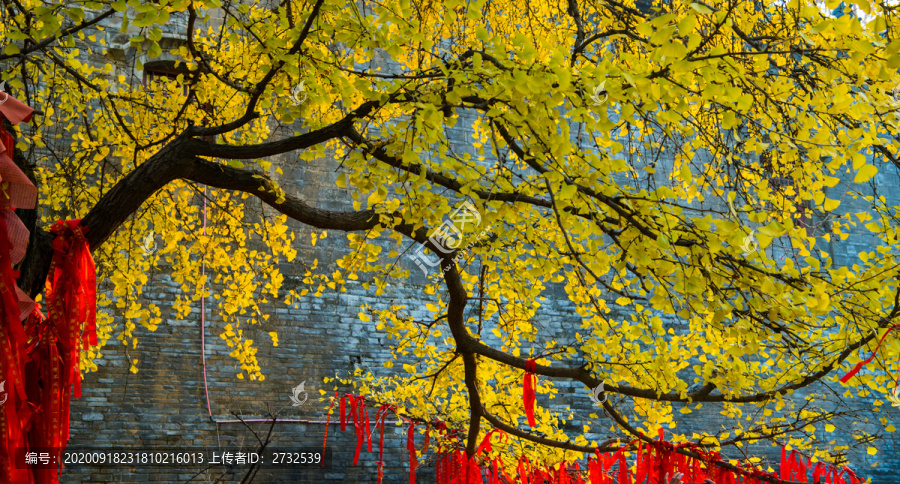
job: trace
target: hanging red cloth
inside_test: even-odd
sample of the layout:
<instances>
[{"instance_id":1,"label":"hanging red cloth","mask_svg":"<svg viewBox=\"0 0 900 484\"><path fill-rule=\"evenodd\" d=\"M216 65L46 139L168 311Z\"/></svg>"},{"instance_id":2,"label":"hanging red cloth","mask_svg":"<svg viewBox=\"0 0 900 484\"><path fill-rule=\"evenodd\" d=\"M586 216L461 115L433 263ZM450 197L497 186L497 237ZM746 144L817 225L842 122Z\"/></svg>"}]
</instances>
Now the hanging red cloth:
<instances>
[{"instance_id":1,"label":"hanging red cloth","mask_svg":"<svg viewBox=\"0 0 900 484\"><path fill-rule=\"evenodd\" d=\"M4 382L4 403L0 408L0 437L2 441L0 447L0 470L4 484L31 483L27 470L17 469L13 462L16 447L26 447L20 413L26 409L27 401L23 376L26 340L24 327L21 321L15 279L10 258L11 250L4 219L0 216L0 307L0 346L3 350L0 359L0 381Z\"/></svg>"},{"instance_id":2,"label":"hanging red cloth","mask_svg":"<svg viewBox=\"0 0 900 484\"><path fill-rule=\"evenodd\" d=\"M878 342L874 351L868 358L857 363L853 369L848 372L845 376L840 379L841 383L846 383L855 375L867 364L873 360L877 354L879 348L888 335L894 330L900 328L897 324L887 329Z\"/></svg>"},{"instance_id":3,"label":"hanging red cloth","mask_svg":"<svg viewBox=\"0 0 900 484\"><path fill-rule=\"evenodd\" d=\"M91 255L89 245L83 234L89 231L87 227L80 225L81 219L58 221L51 226L49 231L57 235L53 242L54 253L49 271L46 287L48 317L52 321L64 350L68 352L66 372L71 374L69 382L75 384L75 397L80 398L80 372L77 379L74 373L79 371L78 366L80 347L87 348L97 345L96 329L96 277L93 259Z\"/></svg>"},{"instance_id":4,"label":"hanging red cloth","mask_svg":"<svg viewBox=\"0 0 900 484\"><path fill-rule=\"evenodd\" d=\"M35 412L27 424L29 446L59 448L65 445L69 433L62 434L62 420L68 412L68 387L63 391L60 343L50 322L39 318L31 318L29 322L29 335L33 331L39 333L38 340L29 353L25 371L29 404L34 404ZM57 470L50 468L38 468L33 470L36 484L56 484L58 480Z\"/></svg>"},{"instance_id":5,"label":"hanging red cloth","mask_svg":"<svg viewBox=\"0 0 900 484\"><path fill-rule=\"evenodd\" d=\"M33 402L37 408L28 424L28 438L30 445L52 448L50 459L61 463L61 454L68 440L70 395L73 385L76 398L80 397L80 350L96 343L96 278L93 261L84 233L88 229L79 225L80 220L58 221L50 227L50 232L58 234L53 243L54 252L46 284L48 321L29 322L29 333L37 337L29 342L28 373L30 383L41 381L39 387L29 390L29 402ZM35 470L35 483L40 484L56 484L58 480L57 469ZM4 310L8 305L6 301L10 296L3 290ZM0 236L0 253L4 252L3 248L4 238ZM0 233L4 221L0 216ZM0 272L6 266L0 262ZM15 308L18 315L18 303Z\"/></svg>"},{"instance_id":6,"label":"hanging red cloth","mask_svg":"<svg viewBox=\"0 0 900 484\"><path fill-rule=\"evenodd\" d=\"M407 449L409 452L409 473L410 484L415 484L415 473L417 465L415 442L415 422L410 420L409 425L407 439Z\"/></svg>"},{"instance_id":7,"label":"hanging red cloth","mask_svg":"<svg viewBox=\"0 0 900 484\"><path fill-rule=\"evenodd\" d=\"M534 414L536 377L535 373L536 369L536 362L533 358L526 361L526 366L523 384L523 402L528 424L533 427L536 424Z\"/></svg>"},{"instance_id":8,"label":"hanging red cloth","mask_svg":"<svg viewBox=\"0 0 900 484\"><path fill-rule=\"evenodd\" d=\"M28 122L32 117L34 110L14 97L5 92L0 92L0 114L7 119L14 125L23 122Z\"/></svg>"},{"instance_id":9,"label":"hanging red cloth","mask_svg":"<svg viewBox=\"0 0 900 484\"><path fill-rule=\"evenodd\" d=\"M357 465L361 451L365 438L364 430L361 429L361 424L360 422L361 418L358 414L357 408L358 406L356 396L350 396L350 404L349 408L350 412L350 416L352 419L357 439L357 443L354 455L353 465Z\"/></svg>"},{"instance_id":10,"label":"hanging red cloth","mask_svg":"<svg viewBox=\"0 0 900 484\"><path fill-rule=\"evenodd\" d=\"M34 185L15 163L12 158L15 147L15 140L11 134L0 128L0 306L0 383L4 387L0 398L4 399L0 413L0 483L27 484L33 482L31 472L27 469L17 469L13 461L16 448L27 449L26 426L33 412L28 403L25 386L26 340L25 331L22 321L27 318L34 308L34 302L18 286L15 279L19 274L12 268L24 258L30 233L14 212L14 208L35 209L37 192ZM34 110L5 92L0 92L0 121L5 119L14 125L31 119Z\"/></svg>"},{"instance_id":11,"label":"hanging red cloth","mask_svg":"<svg viewBox=\"0 0 900 484\"><path fill-rule=\"evenodd\" d=\"M509 436L498 429L492 429L482 439L474 454L470 456L459 448L439 454L435 469L437 484L484 484L503 484L516 482L522 484L665 484L677 472L683 473L682 481L699 482L709 479L718 484L762 484L766 482L805 482L812 464L801 454L783 449L780 473L776 474L763 471L751 464L744 463L735 469L725 465L727 461L716 451L704 451L697 443L688 442L675 445L662 439L665 433L660 429L659 439L626 442L611 456L595 451L596 455L589 458L584 472L578 463L563 462L551 467L535 465L524 455L520 455L515 474L510 478L500 459L491 455L493 433L499 432L505 441ZM349 400L349 420L342 414L342 421L352 420L357 429L357 453L354 458L355 464L367 434L360 423L366 423L364 398L347 394L341 400ZM818 463L813 471L813 483L820 477L826 477L830 484L861 484L860 480L846 467L841 472L830 466L825 468ZM407 447L410 457L410 483L415 484L415 471L418 465L415 443L415 421L398 415L407 422ZM382 480L384 421L387 411L396 409L384 403L375 415L375 425L381 432L379 447L379 480ZM444 422L438 421L433 425L438 438L458 444L460 438L459 431L447 428ZM633 474L624 454L633 444L637 444L636 460ZM691 456L683 455L682 451L690 451ZM431 433L426 429L426 441Z\"/></svg>"},{"instance_id":12,"label":"hanging red cloth","mask_svg":"<svg viewBox=\"0 0 900 484\"><path fill-rule=\"evenodd\" d=\"M378 410L375 417L375 423L376 429L378 429L380 434L379 441L378 479L378 484L381 484L383 477L383 449L385 432L384 427L387 414L392 408L392 406L388 404L382 404Z\"/></svg>"},{"instance_id":13,"label":"hanging red cloth","mask_svg":"<svg viewBox=\"0 0 900 484\"><path fill-rule=\"evenodd\" d=\"M31 181L12 160L15 144L15 140L11 134L0 128L0 215L6 223L4 231L11 246L10 258L13 266L19 263L24 257L27 248L30 232L14 213L13 209L32 209L36 208L37 190ZM31 120L33 109L4 92L0 94L6 98L0 99L0 120L5 118L14 125ZM15 285L21 321L27 318L34 306L34 301Z\"/></svg>"},{"instance_id":14,"label":"hanging red cloth","mask_svg":"<svg viewBox=\"0 0 900 484\"><path fill-rule=\"evenodd\" d=\"M57 235L53 243L54 254L49 271L46 289L49 318L54 321L59 330L69 330L69 335L77 348L79 339L83 342L83 346L86 350L90 345L96 346L96 277L93 259L91 255L89 245L84 235L89 228L80 224L81 218L67 221L58 221L51 226L49 231Z\"/></svg>"}]
</instances>

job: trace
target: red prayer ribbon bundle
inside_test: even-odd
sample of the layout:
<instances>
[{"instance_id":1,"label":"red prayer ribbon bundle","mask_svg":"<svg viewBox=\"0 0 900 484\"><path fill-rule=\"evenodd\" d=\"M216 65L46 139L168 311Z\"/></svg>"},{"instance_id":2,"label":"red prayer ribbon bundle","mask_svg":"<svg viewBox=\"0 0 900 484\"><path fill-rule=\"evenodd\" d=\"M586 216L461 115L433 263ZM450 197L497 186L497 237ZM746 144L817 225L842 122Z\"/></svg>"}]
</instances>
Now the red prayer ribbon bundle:
<instances>
[{"instance_id":1,"label":"red prayer ribbon bundle","mask_svg":"<svg viewBox=\"0 0 900 484\"><path fill-rule=\"evenodd\" d=\"M80 225L81 219L55 222L48 231L57 235L53 243L54 254L49 271L46 288L48 316L53 320L65 338L61 338L67 349L77 350L79 339L83 342L84 349L97 345L96 328L96 277L94 264L89 245L84 235L88 231L87 227ZM76 390L76 397L80 395L80 390Z\"/></svg>"},{"instance_id":2,"label":"red prayer ribbon bundle","mask_svg":"<svg viewBox=\"0 0 900 484\"><path fill-rule=\"evenodd\" d=\"M0 325L0 346L4 349L0 358L0 381L5 381L7 386L5 396L6 401L0 409L0 436L3 440L0 450L0 483L9 484L31 482L27 470L15 469L13 462L15 449L25 445L21 413L27 408L23 369L25 346L25 332L20 317L16 292L15 274L12 268L10 257L10 244L6 234L6 223L0 217L0 306L0 315L6 323Z\"/></svg>"},{"instance_id":3,"label":"red prayer ribbon bundle","mask_svg":"<svg viewBox=\"0 0 900 484\"><path fill-rule=\"evenodd\" d=\"M372 453L372 433L365 400L363 396L348 394L339 397L336 391L335 395L331 402L326 423L326 427L330 423L331 414L335 401L339 402L340 422L340 427L342 431L346 429L347 423L353 423L357 438L357 443L352 464L357 465L364 444L367 444L368 451ZM383 475L383 455L385 428L385 423L388 412L395 412L395 406L388 404L381 404L374 418L374 424L380 435L379 440L378 484L382 483ZM410 459L410 483L415 484L415 472L417 464L414 435L415 429L415 421L402 417L409 425L407 436L407 448ZM327 445L327 428L323 448ZM428 444L428 435L426 435L426 448Z\"/></svg>"},{"instance_id":4,"label":"red prayer ribbon bundle","mask_svg":"<svg viewBox=\"0 0 900 484\"><path fill-rule=\"evenodd\" d=\"M59 481L57 468L17 469L9 461L15 448L48 447L52 449L51 459L61 463L61 454L68 441L70 395L74 385L76 399L80 395L80 350L96 343L96 275L89 245L83 235L88 229L80 225L80 220L60 221L51 226L50 232L58 234L53 243L54 252L45 287L48 315L46 319L36 305L24 325L19 321L23 305L15 290L14 274L8 259L10 252L9 242L5 235L5 220L0 216L0 315L9 323L0 327L10 328L2 334L11 349L0 362L0 368L4 375L13 375L13 399L0 411L0 426L5 438L0 448L0 484L55 484Z\"/></svg>"},{"instance_id":5,"label":"red prayer ribbon bundle","mask_svg":"<svg viewBox=\"0 0 900 484\"><path fill-rule=\"evenodd\" d=\"M35 376L44 382L44 389L40 398L43 421L32 424L39 430L32 433L36 445L51 447L57 451L56 460L61 461L61 452L68 441L70 392L73 386L75 399L81 397L80 349L97 344L96 329L96 274L89 246L84 236L88 228L80 225L80 219L55 222L49 230L57 235L53 243L54 254L51 263L45 290L47 301L48 322L43 326L42 339L36 358L33 358ZM56 482L56 474L52 472L52 481L37 480L37 484L45 482Z\"/></svg>"},{"instance_id":6,"label":"red prayer ribbon bundle","mask_svg":"<svg viewBox=\"0 0 900 484\"><path fill-rule=\"evenodd\" d=\"M534 426L536 425L534 414L536 377L535 373L536 369L536 362L533 358L526 361L526 365L523 386L523 400L524 408L529 426Z\"/></svg>"},{"instance_id":7,"label":"red prayer ribbon bundle","mask_svg":"<svg viewBox=\"0 0 900 484\"><path fill-rule=\"evenodd\" d=\"M3 403L0 407L0 484L33 482L28 469L16 469L12 462L15 449L26 445L25 425L32 412L26 402L25 380L23 376L26 353L25 329L22 322L34 310L34 302L16 284L17 273L12 267L23 259L31 234L15 214L14 209L34 209L36 204L37 190L31 181L14 162L15 140L11 134L0 127L0 305L0 319L0 381L3 385ZM29 121L34 110L8 93L0 107L0 120L6 119L13 125Z\"/></svg>"},{"instance_id":8,"label":"red prayer ribbon bundle","mask_svg":"<svg viewBox=\"0 0 900 484\"><path fill-rule=\"evenodd\" d=\"M783 448L779 474L768 473L746 463L738 467L731 466L715 451L706 452L695 443L674 444L664 440L663 430L659 429L659 439L648 441L635 440L624 444L612 455L597 452L587 460L585 471L576 463L561 463L551 468L536 465L524 456L520 457L513 476L508 475L499 457L488 458L492 451L491 438L498 432L505 441L509 436L496 428L486 434L471 457L459 448L437 455L436 484L483 484L486 478L488 484L504 484L517 482L523 484L666 484L677 471L683 474L682 482L702 482L708 478L717 484L765 484L784 482L806 482L811 468L813 484L822 476L827 484L860 484L861 480L846 466L840 471L832 466L819 463L813 468L809 460L795 451L788 452ZM347 395L340 398L342 429L351 417L355 426L360 421L362 413L356 409L363 398ZM416 421L400 416L408 425L406 446L410 456L410 483L415 484L415 471L418 465L414 438ZM383 478L384 419L388 411L396 411L395 406L383 404L374 419L381 433L379 448L379 484ZM436 422L433 428L451 439L459 438L456 432L448 430L444 422ZM626 449L634 449L633 444L637 444L634 467L629 466L625 455ZM357 448L361 449L364 432L357 430ZM430 437L431 425L426 430L425 451ZM678 451L690 451L697 456L684 455ZM338 399L336 393L330 408ZM345 415L345 408L349 408L349 415Z\"/></svg>"}]
</instances>

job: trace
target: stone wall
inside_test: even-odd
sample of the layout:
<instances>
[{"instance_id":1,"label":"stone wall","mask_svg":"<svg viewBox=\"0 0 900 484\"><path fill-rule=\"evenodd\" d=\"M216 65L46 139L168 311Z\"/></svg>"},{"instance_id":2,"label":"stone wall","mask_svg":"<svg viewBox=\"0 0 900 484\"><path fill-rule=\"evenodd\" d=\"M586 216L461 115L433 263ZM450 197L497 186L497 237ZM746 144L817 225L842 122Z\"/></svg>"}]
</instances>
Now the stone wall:
<instances>
[{"instance_id":1,"label":"stone wall","mask_svg":"<svg viewBox=\"0 0 900 484\"><path fill-rule=\"evenodd\" d=\"M293 450L321 446L325 437L324 406L318 391L332 392L321 380L362 367L384 376L390 372L380 364L391 356L386 335L358 319L359 306L386 308L392 299L407 301L410 308L424 307L418 268L405 258L415 277L378 298L351 280L346 293L326 292L322 298L305 297L292 307L266 307L278 328L279 347L271 347L261 329L249 329L258 333L259 362L267 379L260 381L237 380L230 348L218 336L224 323L214 317L216 300L208 298L204 318L197 303L188 319L175 319L170 306L182 289L171 280L162 269L152 275L143 298L162 307L164 321L154 333L138 328L139 346L127 349L111 342L98 362L99 370L84 377L82 398L73 400L70 445L118 450L129 448L256 448L256 435L266 435L268 422L239 423L235 418L262 419L273 413L286 421L275 424L270 447ZM370 483L377 481L377 434L373 453L363 452L359 466L351 465L355 448L355 435L351 428L342 433L334 421L328 427L328 444L333 454L330 468L262 469L254 482L325 482ZM205 473L202 466L169 466L151 467L68 467L62 479L62 483L213 482L226 470L222 466ZM328 162L298 164L285 158L277 160L285 170L284 185L321 208L349 209L350 193L333 185L334 167ZM594 422L588 390L579 383L557 382L559 397L551 402L539 395L538 404L571 409L576 417L565 427L576 435L586 423L599 434L610 423L604 416ZM854 455L850 461L876 484L900 482L900 445L889 433L876 456ZM349 249L343 235L335 232L312 248L308 228L296 225L298 259L307 263L318 257L323 272L332 272L334 261ZM106 21L106 32L95 32L111 47L105 56L98 54L84 60L97 66L112 62L139 82L141 73L123 68L137 58L148 61L126 43L135 31L119 33L114 21ZM543 337L550 338L564 334L573 313L561 286L550 284L541 313ZM385 482L406 482L408 474L404 427L390 424L384 446ZM679 418L679 424L696 431L714 430L725 420L711 404L706 411ZM837 265L851 263L870 242L852 237L844 247L827 246ZM900 205L900 175L880 172L872 188ZM463 151L472 132L463 121L450 131ZM291 389L304 381L309 400L299 407L291 406ZM433 482L433 463L426 458L418 473L419 482ZM295 266L283 266L287 287L300 284ZM240 482L247 467L238 467L225 476L224 482ZM775 456L779 449L750 448L747 454ZM847 199L841 210L852 210L863 202ZM885 411L884 415L900 427L897 411ZM139 360L139 373L130 373L130 358ZM680 329L677 321L669 319L666 325ZM828 193L829 198L840 198L840 193ZM178 37L170 32L171 43Z\"/></svg>"}]
</instances>

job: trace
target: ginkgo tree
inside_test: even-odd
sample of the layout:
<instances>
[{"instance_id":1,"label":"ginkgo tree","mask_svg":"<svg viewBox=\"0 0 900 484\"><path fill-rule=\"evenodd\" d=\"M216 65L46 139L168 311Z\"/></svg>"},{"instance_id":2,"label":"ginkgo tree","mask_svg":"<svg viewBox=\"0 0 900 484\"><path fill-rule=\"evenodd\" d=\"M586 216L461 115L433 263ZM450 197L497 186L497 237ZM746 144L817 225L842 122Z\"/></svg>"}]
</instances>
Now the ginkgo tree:
<instances>
[{"instance_id":1,"label":"ginkgo tree","mask_svg":"<svg viewBox=\"0 0 900 484\"><path fill-rule=\"evenodd\" d=\"M362 382L358 391L415 419L445 421L464 429L460 445L471 455L489 430L501 429L512 438L494 448L513 462L523 453L553 463L655 436L660 427L711 450L764 442L790 445L820 459L834 455L834 419L880 421L884 431L895 431L880 410L887 400L900 407L897 386L900 310L897 200L872 192L874 176L896 177L900 137L898 9L886 3L781 1L550 2L486 1L288 1L272 4L214 0L141 2L1 0L0 67L16 97L43 111L21 135L15 157L39 186L39 214L18 284L34 297L42 291L54 238L41 227L59 218L82 218L105 291L98 326L100 345L82 354L86 371L112 340L134 345L137 324L154 329L166 314L139 298L151 267L164 266L185 291L171 309L182 317L213 282L225 331L247 378L264 378L242 327L267 318L260 303L292 304L362 279L375 296L392 280L415 277L414 253L425 270L430 320L415 319L401 300L388 310L361 308L359 324L386 331L393 338L397 375ZM558 381L580 381L586 394L604 384L603 412L613 421L606 443L563 432L567 415L538 406L534 425L527 425L521 383L531 359L539 396L555 393ZM280 154L299 164L326 159L337 172L336 184L352 193L352 211L325 210L278 182L283 167L270 161ZM326 271L312 261L297 261L288 218L334 237L344 231L352 250ZM542 328L542 301L549 286L563 286L576 321L551 337ZM164 36L183 40L166 52L181 70L177 78L141 85L130 76L143 60L161 57ZM84 63L84 56L104 54L113 22L141 55L118 67ZM680 432L680 416L702 406L719 408L731 427L700 436ZM286 261L304 266L303 287L285 287L278 266ZM827 250L864 239L867 249L840 265ZM873 395L875 409L845 413L842 401ZM876 358L845 384L837 380L874 351ZM151 248L144 236L152 230L164 243ZM472 135L464 147L453 134L463 128ZM470 224L446 224L464 212ZM211 201L207 221L198 199ZM112 313L123 315L124 325L114 326Z\"/></svg>"}]
</instances>

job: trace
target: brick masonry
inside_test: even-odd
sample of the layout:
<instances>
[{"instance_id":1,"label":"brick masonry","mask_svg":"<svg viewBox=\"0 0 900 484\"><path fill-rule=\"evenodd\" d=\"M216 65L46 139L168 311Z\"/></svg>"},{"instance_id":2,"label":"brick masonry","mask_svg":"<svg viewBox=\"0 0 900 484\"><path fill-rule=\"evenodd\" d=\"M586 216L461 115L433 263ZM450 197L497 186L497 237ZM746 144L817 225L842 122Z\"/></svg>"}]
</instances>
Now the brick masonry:
<instances>
[{"instance_id":1,"label":"brick masonry","mask_svg":"<svg viewBox=\"0 0 900 484\"><path fill-rule=\"evenodd\" d=\"M182 290L162 270L152 275L143 298L162 307L164 321L154 333L138 328L139 346L131 350L111 343L98 363L99 371L85 375L82 398L72 401L71 445L119 450L129 448L256 448L256 434L265 435L267 423L215 423L224 420L262 418L274 411L279 419L308 421L276 423L271 447L290 449L321 446L324 438L324 403L319 400L319 390L330 390L321 379L352 371L357 367L368 368L382 376L389 372L380 364L390 356L386 334L357 319L360 304L383 309L391 299L406 301L411 308L424 306L419 275L378 298L351 281L345 293L326 292L322 298L304 297L295 307L266 307L278 327L279 347L270 346L263 327L249 329L259 349L258 357L266 379L262 381L238 380L230 350L219 337L223 324L214 317L215 299L209 298L205 332L201 327L200 309L196 304L188 320L175 320L170 305ZM333 454L331 468L262 469L254 482L316 482L373 483L377 477L377 453L363 452L359 465L351 466L355 445L355 433L349 429L343 433L332 423L327 438ZM174 465L155 467L69 467L63 475L62 483L213 482L225 472L224 482L240 482L245 468L204 472L201 466ZM276 160L286 169L283 184L320 208L339 209L349 207L350 193L334 186L334 166L325 162L298 165L285 159ZM850 461L875 484L900 483L900 444L890 433L874 457L853 454ZM552 402L539 395L538 404L572 409L576 417L565 427L575 435L585 423L599 430L610 425L606 418L594 422L587 390L579 384L558 383L559 397ZM307 263L318 257L322 272L332 272L334 260L348 250L342 235L335 233L311 247L308 228L296 224L298 259ZM135 27L122 34L111 20L106 22L106 32L97 32L111 47L106 55L96 54L84 60L98 66L109 63L124 67L136 58L147 59L127 45ZM384 447L385 482L408 482L405 428L389 425ZM572 313L562 287L550 285L542 312L542 338L563 335ZM862 227L842 246L827 243L824 249L832 254L836 264L851 264L858 252L870 246ZM678 418L679 426L698 431L718 428L725 420L711 404L706 411ZM900 204L900 173L879 173L871 186L895 205ZM304 381L310 399L297 408L290 405L291 388ZM463 150L472 131L463 121L450 131ZM174 46L185 20L174 16L164 35ZM428 456L419 469L418 482L433 482L433 463ZM777 448L750 448L747 454L776 456ZM298 284L292 266L284 266L287 287ZM880 415L900 427L899 412L884 410ZM863 207L863 201L847 199L841 210L853 210ZM141 371L132 375L127 361L137 357ZM851 429L839 426L835 438L847 437ZM205 383L201 342L205 336ZM213 419L207 413L206 386ZM418 275L418 269L407 259L403 261ZM828 198L841 198L833 188ZM679 323L668 319L667 324L677 328Z\"/></svg>"}]
</instances>

